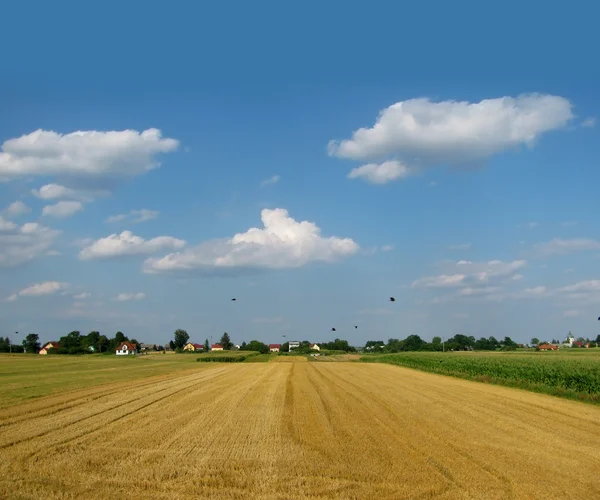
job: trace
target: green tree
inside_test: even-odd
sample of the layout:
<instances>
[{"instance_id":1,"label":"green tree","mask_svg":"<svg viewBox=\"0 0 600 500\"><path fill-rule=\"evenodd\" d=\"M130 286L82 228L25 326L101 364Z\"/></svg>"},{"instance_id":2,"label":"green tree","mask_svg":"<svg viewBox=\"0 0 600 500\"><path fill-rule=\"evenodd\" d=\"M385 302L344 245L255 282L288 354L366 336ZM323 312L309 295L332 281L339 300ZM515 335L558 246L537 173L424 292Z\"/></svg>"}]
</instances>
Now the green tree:
<instances>
[{"instance_id":1,"label":"green tree","mask_svg":"<svg viewBox=\"0 0 600 500\"><path fill-rule=\"evenodd\" d=\"M82 338L79 331L71 331L68 335L64 336L59 339L59 353L72 354L77 354L85 352L82 346Z\"/></svg>"},{"instance_id":2,"label":"green tree","mask_svg":"<svg viewBox=\"0 0 600 500\"><path fill-rule=\"evenodd\" d=\"M117 345L123 342L128 341L128 339L122 332L118 331L115 335L114 340L115 341Z\"/></svg>"},{"instance_id":3,"label":"green tree","mask_svg":"<svg viewBox=\"0 0 600 500\"><path fill-rule=\"evenodd\" d=\"M171 350L175 350L176 348L176 346L173 340L172 339L169 343L169 346Z\"/></svg>"},{"instance_id":4,"label":"green tree","mask_svg":"<svg viewBox=\"0 0 600 500\"><path fill-rule=\"evenodd\" d=\"M533 345L538 345L540 342L538 338L535 337L531 339L530 343Z\"/></svg>"},{"instance_id":5,"label":"green tree","mask_svg":"<svg viewBox=\"0 0 600 500\"><path fill-rule=\"evenodd\" d=\"M100 335L98 338L97 347L98 345L98 352L105 352L108 350L109 340L105 335Z\"/></svg>"},{"instance_id":6,"label":"green tree","mask_svg":"<svg viewBox=\"0 0 600 500\"><path fill-rule=\"evenodd\" d=\"M285 343L281 345L280 350L280 352L288 352L289 350L289 342L285 342Z\"/></svg>"},{"instance_id":7,"label":"green tree","mask_svg":"<svg viewBox=\"0 0 600 500\"><path fill-rule=\"evenodd\" d=\"M174 333L174 340L175 348L179 348L180 349L184 347L188 341L189 339L189 335L185 330L181 329L177 329Z\"/></svg>"},{"instance_id":8,"label":"green tree","mask_svg":"<svg viewBox=\"0 0 600 500\"><path fill-rule=\"evenodd\" d=\"M40 349L39 336L33 333L29 333L25 338L22 343L25 351L29 353L37 353Z\"/></svg>"},{"instance_id":9,"label":"green tree","mask_svg":"<svg viewBox=\"0 0 600 500\"><path fill-rule=\"evenodd\" d=\"M244 350L249 351L256 351L262 353L260 354L265 354L269 353L269 346L261 342L256 340L252 340L246 345Z\"/></svg>"},{"instance_id":10,"label":"green tree","mask_svg":"<svg viewBox=\"0 0 600 500\"><path fill-rule=\"evenodd\" d=\"M224 350L229 350L233 347L233 343L231 341L229 334L225 331L220 340L220 344L222 345Z\"/></svg>"},{"instance_id":11,"label":"green tree","mask_svg":"<svg viewBox=\"0 0 600 500\"><path fill-rule=\"evenodd\" d=\"M208 339L205 339L204 348L204 352L209 352L209 351L211 347Z\"/></svg>"}]
</instances>

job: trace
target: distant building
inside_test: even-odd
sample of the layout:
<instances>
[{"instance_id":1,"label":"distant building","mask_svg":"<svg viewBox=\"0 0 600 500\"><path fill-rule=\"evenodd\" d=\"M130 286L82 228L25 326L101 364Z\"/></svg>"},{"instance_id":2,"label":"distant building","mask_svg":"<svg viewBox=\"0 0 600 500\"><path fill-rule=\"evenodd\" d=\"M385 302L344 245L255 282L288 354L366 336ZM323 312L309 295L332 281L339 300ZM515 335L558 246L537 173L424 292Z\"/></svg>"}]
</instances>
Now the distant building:
<instances>
[{"instance_id":1,"label":"distant building","mask_svg":"<svg viewBox=\"0 0 600 500\"><path fill-rule=\"evenodd\" d=\"M320 351L320 347L316 344L311 344L309 345L310 349L318 351Z\"/></svg>"},{"instance_id":2,"label":"distant building","mask_svg":"<svg viewBox=\"0 0 600 500\"><path fill-rule=\"evenodd\" d=\"M556 346L551 344L541 344L538 346L541 351L555 350L559 350L559 347Z\"/></svg>"},{"instance_id":3,"label":"distant building","mask_svg":"<svg viewBox=\"0 0 600 500\"><path fill-rule=\"evenodd\" d=\"M153 344L141 343L140 346L140 350L143 351L155 351L157 346Z\"/></svg>"},{"instance_id":4,"label":"distant building","mask_svg":"<svg viewBox=\"0 0 600 500\"><path fill-rule=\"evenodd\" d=\"M212 344L211 349L213 351L223 351L224 349L222 345L218 344Z\"/></svg>"},{"instance_id":5,"label":"distant building","mask_svg":"<svg viewBox=\"0 0 600 500\"><path fill-rule=\"evenodd\" d=\"M572 347L575 340L574 336L573 336L570 331L569 334L566 338L563 343L563 345L570 347Z\"/></svg>"},{"instance_id":6,"label":"distant building","mask_svg":"<svg viewBox=\"0 0 600 500\"><path fill-rule=\"evenodd\" d=\"M118 355L133 355L137 354L137 349L135 344L128 342L122 342L116 349L115 354Z\"/></svg>"},{"instance_id":7,"label":"distant building","mask_svg":"<svg viewBox=\"0 0 600 500\"><path fill-rule=\"evenodd\" d=\"M288 343L289 349L288 347L288 352L291 352L293 348L294 349L300 347L300 342L298 341L289 341Z\"/></svg>"},{"instance_id":8,"label":"distant building","mask_svg":"<svg viewBox=\"0 0 600 500\"><path fill-rule=\"evenodd\" d=\"M39 352L40 355L47 355L50 349L58 349L59 347L59 343L54 341L51 341L42 346L41 350Z\"/></svg>"},{"instance_id":9,"label":"distant building","mask_svg":"<svg viewBox=\"0 0 600 500\"><path fill-rule=\"evenodd\" d=\"M183 350L188 351L193 351L191 352L198 351L202 351L204 350L204 346L201 344L194 343L190 343L188 342L183 348Z\"/></svg>"},{"instance_id":10,"label":"distant building","mask_svg":"<svg viewBox=\"0 0 600 500\"><path fill-rule=\"evenodd\" d=\"M281 347L281 344L270 344L269 347L270 352L279 352Z\"/></svg>"}]
</instances>

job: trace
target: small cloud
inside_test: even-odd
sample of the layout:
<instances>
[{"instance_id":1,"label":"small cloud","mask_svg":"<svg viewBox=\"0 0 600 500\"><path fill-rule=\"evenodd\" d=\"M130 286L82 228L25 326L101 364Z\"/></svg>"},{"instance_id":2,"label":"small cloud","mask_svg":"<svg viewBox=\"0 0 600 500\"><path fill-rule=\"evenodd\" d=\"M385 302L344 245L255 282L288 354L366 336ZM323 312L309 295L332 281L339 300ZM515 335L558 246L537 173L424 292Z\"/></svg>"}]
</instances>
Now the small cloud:
<instances>
[{"instance_id":1,"label":"small cloud","mask_svg":"<svg viewBox=\"0 0 600 500\"><path fill-rule=\"evenodd\" d=\"M15 301L19 297L27 297L49 295L53 294L65 289L69 284L55 281L49 281L32 285L21 290L13 294L6 299L9 301Z\"/></svg>"},{"instance_id":2,"label":"small cloud","mask_svg":"<svg viewBox=\"0 0 600 500\"><path fill-rule=\"evenodd\" d=\"M261 188L262 187L270 185L273 185L279 182L280 178L280 176L279 175L275 175L271 177L262 181L260 184Z\"/></svg>"},{"instance_id":3,"label":"small cloud","mask_svg":"<svg viewBox=\"0 0 600 500\"><path fill-rule=\"evenodd\" d=\"M121 293L116 296L114 300L121 301L126 301L141 300L145 298L146 296L144 293L140 292L136 293Z\"/></svg>"},{"instance_id":4,"label":"small cloud","mask_svg":"<svg viewBox=\"0 0 600 500\"><path fill-rule=\"evenodd\" d=\"M398 161L392 160L379 164L371 163L354 168L347 176L350 179L354 179L361 178L372 184L383 184L400 179L405 178L412 174L412 170L408 167Z\"/></svg>"},{"instance_id":5,"label":"small cloud","mask_svg":"<svg viewBox=\"0 0 600 500\"><path fill-rule=\"evenodd\" d=\"M146 255L165 250L182 248L187 244L186 241L167 236L160 236L147 240L135 235L129 231L124 231L119 234L112 234L106 237L90 242L86 243L84 248L80 251L79 256L80 260L103 259L116 258L125 256Z\"/></svg>"},{"instance_id":6,"label":"small cloud","mask_svg":"<svg viewBox=\"0 0 600 500\"><path fill-rule=\"evenodd\" d=\"M572 268L568 268L564 270L565 275L566 274L574 272L574 269Z\"/></svg>"},{"instance_id":7,"label":"small cloud","mask_svg":"<svg viewBox=\"0 0 600 500\"><path fill-rule=\"evenodd\" d=\"M600 241L596 240L583 238L567 239L560 239L556 238L546 243L535 245L534 249L540 256L545 257L556 255L565 255L571 253L579 252L583 251L600 250Z\"/></svg>"},{"instance_id":8,"label":"small cloud","mask_svg":"<svg viewBox=\"0 0 600 500\"><path fill-rule=\"evenodd\" d=\"M523 275L519 274L515 274L509 278L509 281L519 281L523 279Z\"/></svg>"},{"instance_id":9,"label":"small cloud","mask_svg":"<svg viewBox=\"0 0 600 500\"><path fill-rule=\"evenodd\" d=\"M384 252L388 252L392 250L393 250L394 247L395 246L387 244L389 245L384 245L381 247L381 251Z\"/></svg>"},{"instance_id":10,"label":"small cloud","mask_svg":"<svg viewBox=\"0 0 600 500\"><path fill-rule=\"evenodd\" d=\"M581 124L582 127L587 128L591 128L595 126L596 122L596 118L594 117L588 117L588 118L584 120Z\"/></svg>"},{"instance_id":11,"label":"small cloud","mask_svg":"<svg viewBox=\"0 0 600 500\"><path fill-rule=\"evenodd\" d=\"M91 294L87 292L83 292L78 294L73 295L73 299L78 300L84 300L92 296L91 295Z\"/></svg>"},{"instance_id":12,"label":"small cloud","mask_svg":"<svg viewBox=\"0 0 600 500\"><path fill-rule=\"evenodd\" d=\"M53 205L48 205L43 208L42 213L43 216L48 216L60 218L64 218L72 216L79 211L83 210L83 204L78 201L60 201Z\"/></svg>"},{"instance_id":13,"label":"small cloud","mask_svg":"<svg viewBox=\"0 0 600 500\"><path fill-rule=\"evenodd\" d=\"M21 201L15 201L3 210L2 213L6 218L14 217L25 214L31 212L31 208Z\"/></svg>"},{"instance_id":14,"label":"small cloud","mask_svg":"<svg viewBox=\"0 0 600 500\"><path fill-rule=\"evenodd\" d=\"M156 219L160 213L158 211L146 209L140 209L138 210L132 210L126 214L121 214L113 216L108 217L105 221L107 223L114 223L126 221L130 223L139 223L147 221Z\"/></svg>"},{"instance_id":15,"label":"small cloud","mask_svg":"<svg viewBox=\"0 0 600 500\"><path fill-rule=\"evenodd\" d=\"M578 310L567 310L563 312L563 317L576 317L581 315L581 312Z\"/></svg>"},{"instance_id":16,"label":"small cloud","mask_svg":"<svg viewBox=\"0 0 600 500\"><path fill-rule=\"evenodd\" d=\"M48 250L45 255L48 256L59 256L63 254L59 251L55 250Z\"/></svg>"}]
</instances>

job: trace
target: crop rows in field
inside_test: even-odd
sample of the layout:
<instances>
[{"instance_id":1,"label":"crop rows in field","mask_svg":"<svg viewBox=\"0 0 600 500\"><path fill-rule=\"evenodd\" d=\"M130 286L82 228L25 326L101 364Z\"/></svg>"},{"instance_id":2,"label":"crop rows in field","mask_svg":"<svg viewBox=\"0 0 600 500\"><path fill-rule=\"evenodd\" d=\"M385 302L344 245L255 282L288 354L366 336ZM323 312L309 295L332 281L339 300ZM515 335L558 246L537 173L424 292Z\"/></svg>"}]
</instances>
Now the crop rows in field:
<instances>
[{"instance_id":1,"label":"crop rows in field","mask_svg":"<svg viewBox=\"0 0 600 500\"><path fill-rule=\"evenodd\" d=\"M376 356L364 356L360 361L388 363L426 371L486 382L496 383L600 404L600 359L593 357L573 357L537 355L509 355L492 353L485 355L469 353L428 353L411 352Z\"/></svg>"}]
</instances>

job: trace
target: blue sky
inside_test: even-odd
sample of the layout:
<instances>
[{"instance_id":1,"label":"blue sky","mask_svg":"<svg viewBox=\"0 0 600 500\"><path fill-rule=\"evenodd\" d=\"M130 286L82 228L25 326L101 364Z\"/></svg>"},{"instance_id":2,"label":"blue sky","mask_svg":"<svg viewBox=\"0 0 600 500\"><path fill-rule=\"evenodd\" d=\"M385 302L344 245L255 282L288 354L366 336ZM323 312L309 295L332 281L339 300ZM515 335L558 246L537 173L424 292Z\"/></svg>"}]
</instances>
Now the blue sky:
<instances>
[{"instance_id":1,"label":"blue sky","mask_svg":"<svg viewBox=\"0 0 600 500\"><path fill-rule=\"evenodd\" d=\"M98 330L112 337L118 329L142 342L167 342L176 328L186 328L195 343L228 330L234 341L328 340L335 325L337 335L359 345L370 339L403 338L415 332L427 340L436 335L511 336L514 340L597 335L600 293L600 236L594 215L598 214L600 75L593 50L599 42L591 4L570 3L570 10L505 2L501 11L483 12L477 3L453 3L451 7L422 2L410 8L389 3L305 2L294 7L273 2L196 5L190 2L84 5L74 2L21 4L12 2L0 42L12 48L3 59L4 75L0 82L0 336L37 332L43 340L54 340L72 330Z\"/></svg>"}]
</instances>

